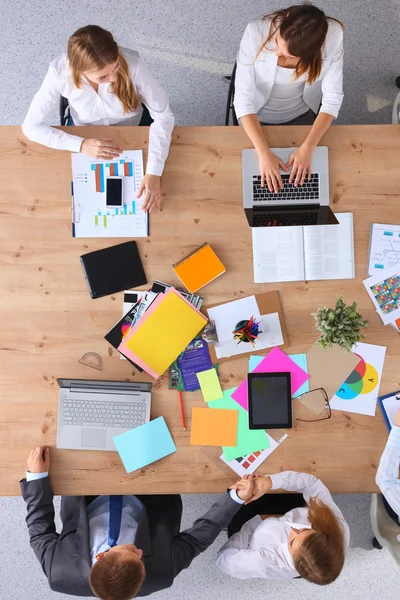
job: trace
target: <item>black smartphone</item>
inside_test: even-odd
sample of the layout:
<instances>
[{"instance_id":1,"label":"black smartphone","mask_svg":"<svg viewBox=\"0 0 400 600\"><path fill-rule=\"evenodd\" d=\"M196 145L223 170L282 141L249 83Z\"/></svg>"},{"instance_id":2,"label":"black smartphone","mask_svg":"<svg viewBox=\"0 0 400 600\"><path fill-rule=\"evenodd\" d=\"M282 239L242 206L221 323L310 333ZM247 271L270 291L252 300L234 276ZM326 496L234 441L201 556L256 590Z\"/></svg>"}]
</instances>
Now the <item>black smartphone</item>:
<instances>
[{"instance_id":1,"label":"black smartphone","mask_svg":"<svg viewBox=\"0 0 400 600\"><path fill-rule=\"evenodd\" d=\"M120 208L123 206L123 188L122 190L123 182L123 177L115 177L113 176L106 179L106 207L111 209Z\"/></svg>"}]
</instances>

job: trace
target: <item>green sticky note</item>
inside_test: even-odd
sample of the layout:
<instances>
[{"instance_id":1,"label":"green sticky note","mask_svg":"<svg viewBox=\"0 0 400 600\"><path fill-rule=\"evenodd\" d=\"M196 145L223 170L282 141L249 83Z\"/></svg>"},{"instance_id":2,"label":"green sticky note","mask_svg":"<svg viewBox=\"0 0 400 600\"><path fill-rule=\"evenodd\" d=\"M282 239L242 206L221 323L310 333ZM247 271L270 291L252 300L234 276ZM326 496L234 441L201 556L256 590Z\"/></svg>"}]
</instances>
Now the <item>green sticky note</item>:
<instances>
[{"instance_id":1,"label":"green sticky note","mask_svg":"<svg viewBox=\"0 0 400 600\"><path fill-rule=\"evenodd\" d=\"M198 371L197 376L203 396L205 402L208 402L216 400L223 399L223 395L219 381L217 372L214 367L205 371L199 372Z\"/></svg>"},{"instance_id":2,"label":"green sticky note","mask_svg":"<svg viewBox=\"0 0 400 600\"><path fill-rule=\"evenodd\" d=\"M222 447L224 455L227 460L232 460L259 451L266 449L270 446L266 432L263 430L250 430L248 426L248 412L239 406L231 397L236 388L232 388L223 392L223 399L212 401L208 404L209 408L218 408L220 409L239 410L237 444L235 447Z\"/></svg>"}]
</instances>

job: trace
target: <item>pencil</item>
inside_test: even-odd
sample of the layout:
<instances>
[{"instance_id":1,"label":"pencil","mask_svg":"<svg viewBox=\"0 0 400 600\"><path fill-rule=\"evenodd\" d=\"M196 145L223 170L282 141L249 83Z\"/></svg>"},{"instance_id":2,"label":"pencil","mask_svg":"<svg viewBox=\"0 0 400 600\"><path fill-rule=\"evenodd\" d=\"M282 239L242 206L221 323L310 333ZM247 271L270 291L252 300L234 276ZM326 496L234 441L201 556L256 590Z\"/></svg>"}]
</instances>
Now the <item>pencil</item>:
<instances>
[{"instance_id":1,"label":"pencil","mask_svg":"<svg viewBox=\"0 0 400 600\"><path fill-rule=\"evenodd\" d=\"M183 430L186 430L185 418L184 413L184 409L183 402L182 393L179 389L178 391L180 404L181 413L181 417Z\"/></svg>"}]
</instances>

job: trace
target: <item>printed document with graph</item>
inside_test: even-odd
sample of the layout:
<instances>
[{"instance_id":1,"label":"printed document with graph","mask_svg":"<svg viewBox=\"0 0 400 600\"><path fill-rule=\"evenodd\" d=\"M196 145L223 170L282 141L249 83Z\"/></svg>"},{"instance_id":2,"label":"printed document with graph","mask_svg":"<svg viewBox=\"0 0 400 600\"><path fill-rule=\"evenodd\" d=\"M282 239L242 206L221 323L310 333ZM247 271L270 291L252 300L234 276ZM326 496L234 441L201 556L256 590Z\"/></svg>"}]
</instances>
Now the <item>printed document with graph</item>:
<instances>
[{"instance_id":1,"label":"printed document with graph","mask_svg":"<svg viewBox=\"0 0 400 600\"><path fill-rule=\"evenodd\" d=\"M72 225L72 237L89 237L130 238L149 237L149 227L148 214L142 211L142 198L136 198L143 176L143 150L124 151L118 158L107 161L98 160L80 153L72 155L72 206L73 210ZM114 209L106 208L106 179L110 176L123 177L123 207Z\"/></svg>"},{"instance_id":2,"label":"printed document with graph","mask_svg":"<svg viewBox=\"0 0 400 600\"><path fill-rule=\"evenodd\" d=\"M371 228L371 232L369 253L368 274L371 276L380 273L386 269L398 265L400 268L400 225L380 224L374 223Z\"/></svg>"}]
</instances>

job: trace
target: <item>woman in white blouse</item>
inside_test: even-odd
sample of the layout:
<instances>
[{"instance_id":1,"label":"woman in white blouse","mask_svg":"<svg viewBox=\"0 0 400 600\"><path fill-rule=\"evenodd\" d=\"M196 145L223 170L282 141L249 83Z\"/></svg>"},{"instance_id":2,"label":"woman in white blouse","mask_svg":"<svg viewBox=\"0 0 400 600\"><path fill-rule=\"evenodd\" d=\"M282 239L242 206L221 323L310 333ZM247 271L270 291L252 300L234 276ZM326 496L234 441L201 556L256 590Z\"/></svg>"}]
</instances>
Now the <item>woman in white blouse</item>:
<instances>
[{"instance_id":1,"label":"woman in white blouse","mask_svg":"<svg viewBox=\"0 0 400 600\"><path fill-rule=\"evenodd\" d=\"M258 153L262 184L266 183L270 191L278 192L282 185L280 169L287 171L291 168L290 182L301 185L310 173L313 151L338 114L343 100L342 82L343 78L343 25L338 21L326 16L322 10L310 4L303 4L283 9L249 24L244 32L237 59L234 105L237 116ZM313 125L302 145L291 154L289 161L285 164L272 153L260 125L285 125Z\"/></svg>"},{"instance_id":2,"label":"woman in white blouse","mask_svg":"<svg viewBox=\"0 0 400 600\"><path fill-rule=\"evenodd\" d=\"M147 107L153 120L150 130L148 158L146 171L138 197L145 193L143 209L151 211L154 205L161 206L161 193L160 180L169 150L174 121L166 93L152 76L136 51L118 46L111 33L95 25L88 25L77 30L69 39L67 53L52 61L41 87L34 97L22 126L24 134L31 140L53 148L84 153L99 159L112 159L120 155L122 149L110 138L90 139L70 134L47 125L62 95L68 100L73 125L139 125L143 112L142 103Z\"/></svg>"},{"instance_id":3,"label":"woman in white blouse","mask_svg":"<svg viewBox=\"0 0 400 600\"><path fill-rule=\"evenodd\" d=\"M224 572L239 579L258 578L273 580L289 580L300 576L308 581L321 585L329 584L338 577L343 567L350 536L349 528L340 510L334 502L328 490L320 480L310 474L286 471L274 475L263 477L253 476L253 491L246 501L246 506L237 513L236 526L245 521L240 530L235 533L231 530L232 535L218 553L216 564ZM303 494L305 506L292 509L280 518L269 517L262 521L259 515L268 512L268 500L272 500L273 512L279 512L279 498L285 503L285 496L263 496L269 491L279 489ZM231 489L242 490L248 486L247 477L234 485ZM298 502L292 502L292 506L299 506Z\"/></svg>"}]
</instances>

